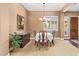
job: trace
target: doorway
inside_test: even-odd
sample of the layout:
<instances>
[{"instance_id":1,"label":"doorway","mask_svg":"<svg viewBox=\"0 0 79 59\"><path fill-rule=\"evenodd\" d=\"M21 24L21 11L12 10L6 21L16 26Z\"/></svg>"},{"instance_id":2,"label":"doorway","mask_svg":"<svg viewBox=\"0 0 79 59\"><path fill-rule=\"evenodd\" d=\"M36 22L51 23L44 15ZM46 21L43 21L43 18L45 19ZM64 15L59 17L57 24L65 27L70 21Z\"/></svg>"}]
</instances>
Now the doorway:
<instances>
[{"instance_id":1,"label":"doorway","mask_svg":"<svg viewBox=\"0 0 79 59\"><path fill-rule=\"evenodd\" d=\"M78 39L78 17L70 17L71 21L70 19L70 39Z\"/></svg>"}]
</instances>

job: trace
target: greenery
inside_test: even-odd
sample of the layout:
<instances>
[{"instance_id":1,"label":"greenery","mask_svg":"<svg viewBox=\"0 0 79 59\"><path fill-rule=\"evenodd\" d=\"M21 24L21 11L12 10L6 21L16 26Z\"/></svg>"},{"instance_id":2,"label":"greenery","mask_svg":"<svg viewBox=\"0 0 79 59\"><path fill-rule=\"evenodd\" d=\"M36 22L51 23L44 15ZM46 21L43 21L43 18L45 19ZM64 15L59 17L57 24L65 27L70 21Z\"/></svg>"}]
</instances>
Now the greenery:
<instances>
[{"instance_id":1,"label":"greenery","mask_svg":"<svg viewBox=\"0 0 79 59\"><path fill-rule=\"evenodd\" d=\"M15 32L13 33L15 34L10 34L9 39L9 44L11 48L12 46L15 50L15 48L19 48L21 43L22 43L21 36Z\"/></svg>"}]
</instances>

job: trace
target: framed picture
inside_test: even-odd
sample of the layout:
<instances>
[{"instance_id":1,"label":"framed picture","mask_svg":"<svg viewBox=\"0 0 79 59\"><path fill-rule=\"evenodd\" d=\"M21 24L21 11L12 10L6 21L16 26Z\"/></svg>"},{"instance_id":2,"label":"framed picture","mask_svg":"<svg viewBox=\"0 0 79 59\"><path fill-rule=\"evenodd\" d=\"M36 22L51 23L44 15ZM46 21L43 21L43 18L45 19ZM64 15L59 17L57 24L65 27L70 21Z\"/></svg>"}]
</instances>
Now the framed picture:
<instances>
[{"instance_id":1,"label":"framed picture","mask_svg":"<svg viewBox=\"0 0 79 59\"><path fill-rule=\"evenodd\" d=\"M17 15L17 30L24 30L24 17L20 15Z\"/></svg>"}]
</instances>

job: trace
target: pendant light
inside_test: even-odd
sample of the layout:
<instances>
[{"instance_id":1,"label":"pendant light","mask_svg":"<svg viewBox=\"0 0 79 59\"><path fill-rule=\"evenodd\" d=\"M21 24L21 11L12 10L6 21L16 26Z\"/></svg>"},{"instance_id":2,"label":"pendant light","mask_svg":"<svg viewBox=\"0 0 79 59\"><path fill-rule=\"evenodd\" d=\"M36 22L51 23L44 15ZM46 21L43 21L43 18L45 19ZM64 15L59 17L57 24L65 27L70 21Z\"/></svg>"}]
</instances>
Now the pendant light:
<instances>
[{"instance_id":1,"label":"pendant light","mask_svg":"<svg viewBox=\"0 0 79 59\"><path fill-rule=\"evenodd\" d=\"M42 8L43 6L43 16L39 19L42 21L46 20L44 19L45 13L45 6L46 8L45 4L44 2Z\"/></svg>"}]
</instances>

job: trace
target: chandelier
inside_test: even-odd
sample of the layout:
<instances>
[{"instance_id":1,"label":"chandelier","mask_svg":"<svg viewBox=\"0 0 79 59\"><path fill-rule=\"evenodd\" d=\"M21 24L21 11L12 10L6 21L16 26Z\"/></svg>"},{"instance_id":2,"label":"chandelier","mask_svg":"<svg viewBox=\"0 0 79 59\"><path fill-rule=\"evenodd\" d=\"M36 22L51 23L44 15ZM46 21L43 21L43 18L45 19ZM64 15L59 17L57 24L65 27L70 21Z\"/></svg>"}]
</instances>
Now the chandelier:
<instances>
[{"instance_id":1,"label":"chandelier","mask_svg":"<svg viewBox=\"0 0 79 59\"><path fill-rule=\"evenodd\" d=\"M44 19L45 13L45 8L46 6L44 2L42 8L43 6L43 16L39 19L42 21L46 20Z\"/></svg>"}]
</instances>

